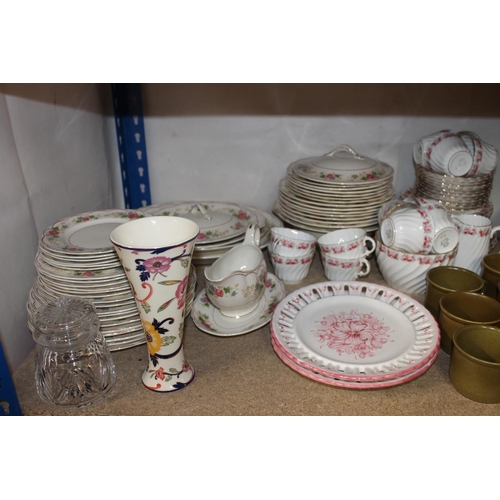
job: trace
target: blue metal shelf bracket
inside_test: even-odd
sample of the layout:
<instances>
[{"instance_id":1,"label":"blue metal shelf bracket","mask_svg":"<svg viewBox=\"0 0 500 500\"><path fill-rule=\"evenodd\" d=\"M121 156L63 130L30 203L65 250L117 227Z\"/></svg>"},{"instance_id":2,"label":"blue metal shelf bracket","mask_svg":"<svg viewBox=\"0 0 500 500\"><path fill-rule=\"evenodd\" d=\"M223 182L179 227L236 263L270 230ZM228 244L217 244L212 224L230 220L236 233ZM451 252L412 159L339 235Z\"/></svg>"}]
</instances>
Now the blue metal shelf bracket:
<instances>
[{"instance_id":1,"label":"blue metal shelf bracket","mask_svg":"<svg viewBox=\"0 0 500 500\"><path fill-rule=\"evenodd\" d=\"M20 406L12 379L9 370L2 346L0 343L0 416L21 416L22 414Z\"/></svg>"},{"instance_id":2,"label":"blue metal shelf bracket","mask_svg":"<svg viewBox=\"0 0 500 500\"><path fill-rule=\"evenodd\" d=\"M120 165L125 206L129 209L138 209L151 204L151 199L148 168L144 122L142 108L141 85L136 83L128 84L111 83Z\"/></svg>"}]
</instances>

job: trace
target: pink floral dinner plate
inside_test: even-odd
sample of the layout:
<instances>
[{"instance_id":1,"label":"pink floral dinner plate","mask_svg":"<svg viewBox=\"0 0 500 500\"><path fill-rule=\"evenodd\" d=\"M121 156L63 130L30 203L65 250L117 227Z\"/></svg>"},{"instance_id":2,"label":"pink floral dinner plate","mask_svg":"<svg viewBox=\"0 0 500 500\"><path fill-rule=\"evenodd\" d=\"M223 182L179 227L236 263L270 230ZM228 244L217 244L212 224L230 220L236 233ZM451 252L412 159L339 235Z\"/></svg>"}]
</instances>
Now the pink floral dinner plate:
<instances>
[{"instance_id":1,"label":"pink floral dinner plate","mask_svg":"<svg viewBox=\"0 0 500 500\"><path fill-rule=\"evenodd\" d=\"M285 297L276 307L271 322L272 338L291 362L322 375L353 381L378 381L398 377L411 373L425 365L439 348L440 333L438 325L431 313L415 300L400 292L384 286L365 282L343 282L332 281L312 285L296 290Z\"/></svg>"},{"instance_id":2,"label":"pink floral dinner plate","mask_svg":"<svg viewBox=\"0 0 500 500\"><path fill-rule=\"evenodd\" d=\"M381 389L403 384L413 380L422 375L433 365L439 353L439 349L435 351L427 363L415 370L405 375L391 379L378 381L370 381L366 382L360 381L347 381L324 376L301 366L297 365L287 357L284 354L276 345L275 341L271 341L277 355L285 364L298 373L312 380L325 384L348 389Z\"/></svg>"}]
</instances>

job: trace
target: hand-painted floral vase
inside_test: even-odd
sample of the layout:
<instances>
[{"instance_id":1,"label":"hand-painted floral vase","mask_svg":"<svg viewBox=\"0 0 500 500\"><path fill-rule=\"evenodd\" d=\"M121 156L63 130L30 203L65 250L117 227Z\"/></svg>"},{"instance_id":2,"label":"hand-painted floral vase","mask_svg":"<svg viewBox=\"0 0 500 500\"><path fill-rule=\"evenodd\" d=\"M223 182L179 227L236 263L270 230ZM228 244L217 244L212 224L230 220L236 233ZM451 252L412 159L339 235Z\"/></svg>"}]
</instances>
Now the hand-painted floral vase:
<instances>
[{"instance_id":1,"label":"hand-painted floral vase","mask_svg":"<svg viewBox=\"0 0 500 500\"><path fill-rule=\"evenodd\" d=\"M149 356L148 365L142 376L142 381L146 388L159 392L169 392L178 390L189 384L194 379L194 370L185 359L183 344L185 301L191 260L195 242L199 232L199 225L182 217L159 216L139 219L121 225L111 232L110 238L116 250L131 286L140 315L146 337Z\"/></svg>"}]
</instances>

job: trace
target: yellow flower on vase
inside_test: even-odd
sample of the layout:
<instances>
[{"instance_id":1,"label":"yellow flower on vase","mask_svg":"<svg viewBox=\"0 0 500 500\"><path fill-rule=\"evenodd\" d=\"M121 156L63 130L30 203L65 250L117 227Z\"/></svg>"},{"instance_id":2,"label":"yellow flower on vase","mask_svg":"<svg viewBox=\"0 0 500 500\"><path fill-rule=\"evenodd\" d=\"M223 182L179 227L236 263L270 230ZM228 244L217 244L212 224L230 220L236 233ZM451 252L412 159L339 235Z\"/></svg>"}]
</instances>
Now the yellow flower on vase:
<instances>
[{"instance_id":1,"label":"yellow flower on vase","mask_svg":"<svg viewBox=\"0 0 500 500\"><path fill-rule=\"evenodd\" d=\"M142 320L144 330L146 334L147 345L150 355L156 354L160 349L162 345L162 340L160 335L158 332L150 322Z\"/></svg>"}]
</instances>

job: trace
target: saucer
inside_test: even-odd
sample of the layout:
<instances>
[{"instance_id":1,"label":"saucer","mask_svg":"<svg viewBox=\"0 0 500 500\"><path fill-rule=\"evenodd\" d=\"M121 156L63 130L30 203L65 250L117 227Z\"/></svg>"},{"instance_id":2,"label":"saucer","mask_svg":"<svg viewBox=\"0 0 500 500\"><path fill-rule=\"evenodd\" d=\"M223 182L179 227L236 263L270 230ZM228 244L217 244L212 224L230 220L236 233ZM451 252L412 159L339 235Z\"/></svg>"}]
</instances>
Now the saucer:
<instances>
[{"instance_id":1,"label":"saucer","mask_svg":"<svg viewBox=\"0 0 500 500\"><path fill-rule=\"evenodd\" d=\"M255 310L241 318L230 318L222 315L218 309L209 300L204 289L199 293L194 303L193 303L191 316L196 327L201 330L212 335L223 337L241 335L258 329L270 322L276 305L283 299L285 291L284 287L280 280L274 275L268 272L266 279L266 288L263 296Z\"/></svg>"}]
</instances>

